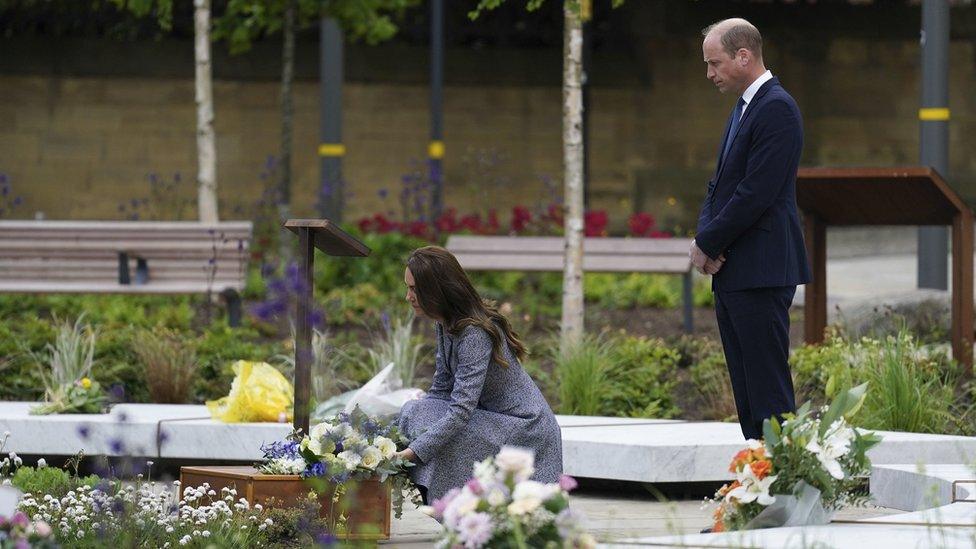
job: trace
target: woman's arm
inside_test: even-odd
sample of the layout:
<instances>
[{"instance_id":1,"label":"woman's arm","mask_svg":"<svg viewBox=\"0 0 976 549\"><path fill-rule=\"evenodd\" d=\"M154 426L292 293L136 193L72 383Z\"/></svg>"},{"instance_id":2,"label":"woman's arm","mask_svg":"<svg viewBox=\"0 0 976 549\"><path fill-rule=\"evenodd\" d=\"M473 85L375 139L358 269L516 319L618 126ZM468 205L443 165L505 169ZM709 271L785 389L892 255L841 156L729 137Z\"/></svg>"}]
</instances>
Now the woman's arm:
<instances>
[{"instance_id":1,"label":"woman's arm","mask_svg":"<svg viewBox=\"0 0 976 549\"><path fill-rule=\"evenodd\" d=\"M473 411L479 402L492 353L492 344L490 338L483 330L475 328L467 331L457 344L458 362L454 377L454 383L450 395L451 403L447 414L435 423L423 434L411 442L409 446L421 461L426 462L435 454L467 424Z\"/></svg>"}]
</instances>

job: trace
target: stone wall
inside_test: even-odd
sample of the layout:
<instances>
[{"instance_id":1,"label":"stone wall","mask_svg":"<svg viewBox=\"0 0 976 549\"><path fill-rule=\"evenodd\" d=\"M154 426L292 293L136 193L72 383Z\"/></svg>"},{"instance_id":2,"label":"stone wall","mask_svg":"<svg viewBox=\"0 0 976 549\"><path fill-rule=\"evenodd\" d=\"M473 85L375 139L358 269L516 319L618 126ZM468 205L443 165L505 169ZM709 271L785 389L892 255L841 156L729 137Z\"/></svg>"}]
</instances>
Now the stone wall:
<instances>
[{"instance_id":1,"label":"stone wall","mask_svg":"<svg viewBox=\"0 0 976 549\"><path fill-rule=\"evenodd\" d=\"M189 199L195 170L195 122L192 79L183 77L135 77L10 73L0 74L0 168L26 202L14 215L26 218L41 210L48 218L119 218L119 204L148 194L147 174L182 174ZM657 42L658 54L647 57L654 74L653 85L630 83L594 87L592 94L590 145L593 207L609 209L618 228L633 209L647 209L668 222L689 224L697 208L733 98L720 96L704 77L699 38L695 35ZM814 56L786 38L767 38L767 64L796 98L805 116L806 139L802 165L901 165L918 161L918 46L913 40L836 39L824 44ZM445 89L445 112L447 203L463 211L550 200L544 178L561 178L561 91L557 85L454 84ZM427 88L417 83L358 81L345 84L343 97L349 220L379 210L395 209L401 176L424 159L428 133ZM218 178L224 218L236 217L232 209L260 199L263 183L259 175L267 157L276 154L279 140L278 84L272 80L218 79L215 83ZM954 40L951 50L951 183L970 201L976 199L976 105L973 42ZM318 176L318 90L316 82L302 79L295 86L296 109L293 208L298 215L313 214ZM494 70L488 65L464 67L469 72ZM379 198L380 190L390 191L386 202Z\"/></svg>"}]
</instances>

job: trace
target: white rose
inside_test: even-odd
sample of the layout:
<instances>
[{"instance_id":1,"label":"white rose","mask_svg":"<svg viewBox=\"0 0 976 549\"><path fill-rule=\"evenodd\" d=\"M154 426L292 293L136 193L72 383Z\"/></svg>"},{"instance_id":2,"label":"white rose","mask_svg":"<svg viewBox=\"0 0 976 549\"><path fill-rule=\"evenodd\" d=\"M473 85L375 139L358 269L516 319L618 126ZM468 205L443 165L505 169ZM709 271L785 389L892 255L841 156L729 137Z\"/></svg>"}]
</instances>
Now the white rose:
<instances>
[{"instance_id":1,"label":"white rose","mask_svg":"<svg viewBox=\"0 0 976 549\"><path fill-rule=\"evenodd\" d=\"M343 451L337 455L337 458L341 460L345 464L347 469L354 469L360 464L362 460L362 456L354 452L350 451Z\"/></svg>"},{"instance_id":2,"label":"white rose","mask_svg":"<svg viewBox=\"0 0 976 549\"><path fill-rule=\"evenodd\" d=\"M321 441L321 437L315 437L303 439L304 444L306 440L309 441L305 445L307 449L316 455L321 455L323 452Z\"/></svg>"},{"instance_id":3,"label":"white rose","mask_svg":"<svg viewBox=\"0 0 976 549\"><path fill-rule=\"evenodd\" d=\"M370 446L364 452L362 456L360 465L371 470L375 469L383 458L383 456L380 450L374 447Z\"/></svg>"},{"instance_id":4,"label":"white rose","mask_svg":"<svg viewBox=\"0 0 976 549\"><path fill-rule=\"evenodd\" d=\"M327 422L323 422L318 424L311 428L309 435L313 439L319 439L324 436L328 435L334 428L332 424Z\"/></svg>"},{"instance_id":5,"label":"white rose","mask_svg":"<svg viewBox=\"0 0 976 549\"><path fill-rule=\"evenodd\" d=\"M510 446L503 446L495 458L495 463L500 471L513 474L516 482L528 479L534 472L534 452L530 450L522 448Z\"/></svg>"},{"instance_id":6,"label":"white rose","mask_svg":"<svg viewBox=\"0 0 976 549\"><path fill-rule=\"evenodd\" d=\"M383 459L390 459L397 453L396 444L391 439L381 436L374 439L373 444L381 452Z\"/></svg>"}]
</instances>

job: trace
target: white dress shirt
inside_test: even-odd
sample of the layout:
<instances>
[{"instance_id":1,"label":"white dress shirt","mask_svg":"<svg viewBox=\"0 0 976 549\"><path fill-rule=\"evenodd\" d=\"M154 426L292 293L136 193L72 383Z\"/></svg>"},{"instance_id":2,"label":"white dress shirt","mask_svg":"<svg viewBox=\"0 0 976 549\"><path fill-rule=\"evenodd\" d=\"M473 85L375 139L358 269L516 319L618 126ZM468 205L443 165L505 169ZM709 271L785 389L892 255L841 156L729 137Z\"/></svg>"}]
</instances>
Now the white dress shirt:
<instances>
[{"instance_id":1,"label":"white dress shirt","mask_svg":"<svg viewBox=\"0 0 976 549\"><path fill-rule=\"evenodd\" d=\"M751 84L747 88L743 93L741 97L745 103L742 110L740 117L744 114L750 103L753 98L763 84L773 78L773 76L770 70L767 70L761 75Z\"/></svg>"}]
</instances>

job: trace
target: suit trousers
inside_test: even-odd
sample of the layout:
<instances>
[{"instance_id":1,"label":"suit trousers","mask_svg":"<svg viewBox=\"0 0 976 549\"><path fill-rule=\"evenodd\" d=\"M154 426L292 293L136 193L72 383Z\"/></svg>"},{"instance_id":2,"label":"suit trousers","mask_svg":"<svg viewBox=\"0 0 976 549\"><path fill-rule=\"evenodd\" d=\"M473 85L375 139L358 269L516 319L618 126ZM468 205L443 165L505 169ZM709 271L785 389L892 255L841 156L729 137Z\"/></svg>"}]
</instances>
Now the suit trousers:
<instances>
[{"instance_id":1,"label":"suit trousers","mask_svg":"<svg viewBox=\"0 0 976 549\"><path fill-rule=\"evenodd\" d=\"M789 352L789 309L796 291L796 286L786 286L715 292L716 315L732 386L734 399L743 435L748 439L762 438L762 426L765 419L796 410L794 391L788 362Z\"/></svg>"}]
</instances>

